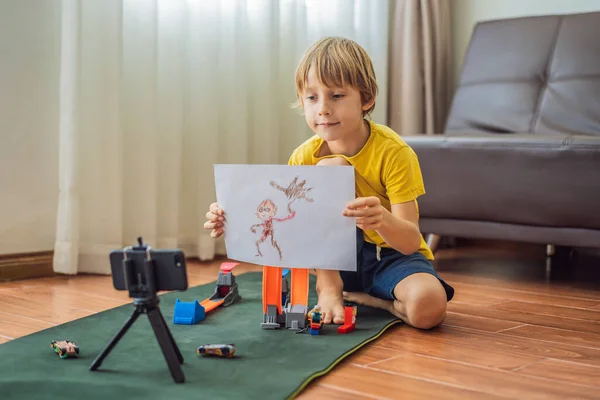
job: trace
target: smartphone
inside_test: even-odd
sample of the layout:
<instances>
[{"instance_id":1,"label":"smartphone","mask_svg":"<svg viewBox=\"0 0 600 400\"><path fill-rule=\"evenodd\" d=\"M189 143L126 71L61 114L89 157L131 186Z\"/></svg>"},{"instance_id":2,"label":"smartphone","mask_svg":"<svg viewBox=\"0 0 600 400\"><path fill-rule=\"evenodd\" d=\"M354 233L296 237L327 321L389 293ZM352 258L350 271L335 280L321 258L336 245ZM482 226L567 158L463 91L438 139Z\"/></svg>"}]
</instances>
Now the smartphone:
<instances>
[{"instance_id":1,"label":"smartphone","mask_svg":"<svg viewBox=\"0 0 600 400\"><path fill-rule=\"evenodd\" d=\"M149 254L154 263L154 278L156 287L156 291L170 291L175 290L182 291L187 290L188 286L186 263L186 258L184 252L178 249L150 249ZM123 249L110 251L110 261L114 288L118 290L128 290L123 262L125 255ZM148 255L145 249L139 249L133 248L126 251L127 259L133 260L133 270L131 276L139 278L146 282L145 270L144 265Z\"/></svg>"}]
</instances>

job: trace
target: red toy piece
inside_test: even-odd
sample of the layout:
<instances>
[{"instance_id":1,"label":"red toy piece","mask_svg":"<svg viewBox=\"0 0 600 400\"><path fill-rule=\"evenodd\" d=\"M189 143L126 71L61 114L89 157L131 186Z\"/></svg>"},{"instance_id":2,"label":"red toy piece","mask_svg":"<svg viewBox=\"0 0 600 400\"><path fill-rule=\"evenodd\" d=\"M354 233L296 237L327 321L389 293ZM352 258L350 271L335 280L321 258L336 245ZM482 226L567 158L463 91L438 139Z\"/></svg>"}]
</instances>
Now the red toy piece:
<instances>
[{"instance_id":1,"label":"red toy piece","mask_svg":"<svg viewBox=\"0 0 600 400\"><path fill-rule=\"evenodd\" d=\"M231 272L234 268L235 266L239 265L239 263L233 262L223 262L220 267L220 271L224 272L225 274Z\"/></svg>"},{"instance_id":2,"label":"red toy piece","mask_svg":"<svg viewBox=\"0 0 600 400\"><path fill-rule=\"evenodd\" d=\"M343 334L349 333L355 330L356 326L356 322L357 306L344 306L344 324L338 328L338 333Z\"/></svg>"}]
</instances>

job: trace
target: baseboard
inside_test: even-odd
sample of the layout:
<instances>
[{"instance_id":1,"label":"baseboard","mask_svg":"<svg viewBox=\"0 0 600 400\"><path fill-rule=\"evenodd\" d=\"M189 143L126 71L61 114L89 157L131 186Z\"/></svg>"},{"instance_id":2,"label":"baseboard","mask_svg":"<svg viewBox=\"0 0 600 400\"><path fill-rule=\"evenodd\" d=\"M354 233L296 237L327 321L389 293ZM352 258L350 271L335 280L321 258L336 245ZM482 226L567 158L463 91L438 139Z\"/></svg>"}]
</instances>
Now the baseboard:
<instances>
[{"instance_id":1,"label":"baseboard","mask_svg":"<svg viewBox=\"0 0 600 400\"><path fill-rule=\"evenodd\" d=\"M8 254L0 255L0 282L54 276L53 265L53 251L36 252L13 254Z\"/></svg>"}]
</instances>

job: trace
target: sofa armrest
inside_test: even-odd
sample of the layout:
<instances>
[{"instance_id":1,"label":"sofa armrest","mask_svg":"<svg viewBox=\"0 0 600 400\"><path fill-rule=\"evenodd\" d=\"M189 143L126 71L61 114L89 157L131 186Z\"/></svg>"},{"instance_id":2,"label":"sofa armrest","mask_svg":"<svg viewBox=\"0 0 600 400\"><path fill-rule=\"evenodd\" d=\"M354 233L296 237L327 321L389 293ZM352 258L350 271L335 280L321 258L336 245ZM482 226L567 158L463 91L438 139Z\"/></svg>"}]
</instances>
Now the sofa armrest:
<instances>
[{"instance_id":1,"label":"sofa armrest","mask_svg":"<svg viewBox=\"0 0 600 400\"><path fill-rule=\"evenodd\" d=\"M600 137L572 135L493 134L459 135L451 135L402 137L418 155L427 193L419 201L421 218L441 218L500 222L540 226L600 228Z\"/></svg>"}]
</instances>

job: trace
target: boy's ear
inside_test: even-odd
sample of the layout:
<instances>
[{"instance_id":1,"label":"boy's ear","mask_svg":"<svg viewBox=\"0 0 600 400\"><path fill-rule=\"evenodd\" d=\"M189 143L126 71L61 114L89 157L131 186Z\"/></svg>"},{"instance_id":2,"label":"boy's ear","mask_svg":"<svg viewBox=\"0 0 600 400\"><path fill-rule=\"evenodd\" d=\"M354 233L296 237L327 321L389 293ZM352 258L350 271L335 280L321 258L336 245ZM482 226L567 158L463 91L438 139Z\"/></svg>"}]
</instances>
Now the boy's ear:
<instances>
[{"instance_id":1,"label":"boy's ear","mask_svg":"<svg viewBox=\"0 0 600 400\"><path fill-rule=\"evenodd\" d=\"M375 101L375 97L372 97L370 100L363 104L362 109L364 111L368 110L369 109L374 105Z\"/></svg>"}]
</instances>

